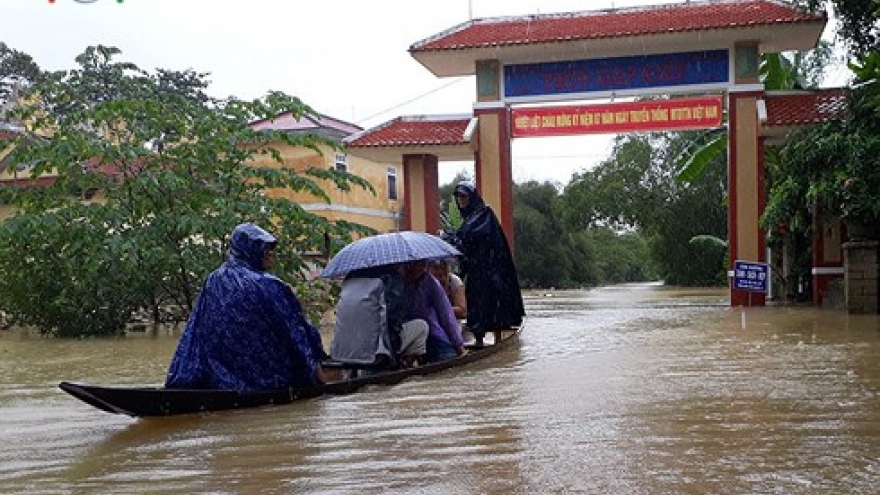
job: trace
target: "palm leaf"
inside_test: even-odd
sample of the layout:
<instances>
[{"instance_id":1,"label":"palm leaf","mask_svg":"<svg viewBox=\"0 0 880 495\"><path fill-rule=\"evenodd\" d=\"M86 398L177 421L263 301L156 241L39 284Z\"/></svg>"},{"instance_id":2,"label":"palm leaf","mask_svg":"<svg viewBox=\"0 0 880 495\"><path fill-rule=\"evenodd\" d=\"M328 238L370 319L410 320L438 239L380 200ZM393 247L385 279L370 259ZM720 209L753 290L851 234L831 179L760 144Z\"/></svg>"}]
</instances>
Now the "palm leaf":
<instances>
[{"instance_id":1,"label":"palm leaf","mask_svg":"<svg viewBox=\"0 0 880 495\"><path fill-rule=\"evenodd\" d=\"M691 154L686 156L681 166L676 179L680 182L688 183L701 176L710 163L727 150L728 140L727 132L718 132L711 140Z\"/></svg>"}]
</instances>

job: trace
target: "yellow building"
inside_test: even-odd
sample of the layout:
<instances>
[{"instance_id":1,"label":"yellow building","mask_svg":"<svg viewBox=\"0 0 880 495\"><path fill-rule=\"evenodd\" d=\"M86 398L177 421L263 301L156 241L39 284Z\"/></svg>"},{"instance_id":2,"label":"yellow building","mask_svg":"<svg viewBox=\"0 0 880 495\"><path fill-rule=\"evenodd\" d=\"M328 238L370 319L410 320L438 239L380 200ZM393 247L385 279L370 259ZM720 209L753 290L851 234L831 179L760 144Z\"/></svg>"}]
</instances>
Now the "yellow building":
<instances>
[{"instance_id":1,"label":"yellow building","mask_svg":"<svg viewBox=\"0 0 880 495\"><path fill-rule=\"evenodd\" d=\"M292 146L281 142L272 144L282 156L282 165L270 157L259 155L255 156L254 163L259 166L276 167L289 167L302 172L310 167L347 171L370 182L376 193L356 187L343 191L330 182L321 181L320 185L330 198L330 203L310 194L279 190L269 192L269 194L288 197L300 204L303 208L332 220L343 220L364 225L381 232L400 230L402 223L401 211L404 203L402 169L396 164L375 162L324 146L319 153L310 149ZM319 135L341 143L343 138L362 131L360 127L343 121L319 114L307 116L297 119L290 114L282 114L273 119L253 122L250 127L257 130L274 130L292 133L309 133Z\"/></svg>"},{"instance_id":2,"label":"yellow building","mask_svg":"<svg viewBox=\"0 0 880 495\"><path fill-rule=\"evenodd\" d=\"M310 194L281 190L268 191L268 194L290 198L300 204L303 208L332 220L343 220L364 225L381 232L400 230L403 200L402 171L397 164L379 163L363 158L355 157L329 147L323 147L320 153L307 148L290 146L284 142L273 143L283 159L282 165L268 156L256 155L253 163L258 166L275 167L288 167L303 171L310 167L343 170L361 177L371 183L376 193L355 186L350 191L343 191L330 182L319 181L319 184L330 197L330 203ZM291 133L310 133L326 137L341 143L342 139L363 130L358 126L322 115L316 115L295 119L289 114L282 114L271 120L256 121L250 125L257 130L279 130ZM48 175L35 180L31 179L29 170L22 166L14 166L5 159L11 150L0 150L0 184L38 187L50 184L55 178ZM9 205L0 204L0 222L12 215L14 209ZM0 129L0 139L13 136L16 129L4 127Z\"/></svg>"}]
</instances>

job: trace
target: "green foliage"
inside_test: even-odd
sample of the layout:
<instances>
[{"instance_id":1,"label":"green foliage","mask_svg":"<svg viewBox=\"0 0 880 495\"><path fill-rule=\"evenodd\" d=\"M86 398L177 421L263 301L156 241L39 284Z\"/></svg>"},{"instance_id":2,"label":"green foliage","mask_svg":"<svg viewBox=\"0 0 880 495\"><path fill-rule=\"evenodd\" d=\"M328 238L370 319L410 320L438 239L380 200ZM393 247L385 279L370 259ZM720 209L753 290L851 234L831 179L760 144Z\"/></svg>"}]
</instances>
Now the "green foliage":
<instances>
[{"instance_id":1,"label":"green foliage","mask_svg":"<svg viewBox=\"0 0 880 495\"><path fill-rule=\"evenodd\" d=\"M726 153L728 146L728 137L726 127L721 129L709 131L705 133L705 138L694 142L696 146L693 151L685 154L682 161L678 166L679 170L678 177L679 181L687 183L693 182L703 174L708 166Z\"/></svg>"},{"instance_id":2,"label":"green foliage","mask_svg":"<svg viewBox=\"0 0 880 495\"><path fill-rule=\"evenodd\" d=\"M690 244L699 245L704 247L707 249L728 249L728 243L726 240L710 235L701 235L693 236L690 240Z\"/></svg>"},{"instance_id":3,"label":"green foliage","mask_svg":"<svg viewBox=\"0 0 880 495\"><path fill-rule=\"evenodd\" d=\"M290 112L295 118L314 112L297 98L274 92L254 101L213 98L206 93L206 74L160 70L150 74L127 62L115 62L119 50L97 45L77 57L78 69L49 74L34 85L12 114L26 125L26 134L16 140L11 162L32 164L32 179L51 174L56 180L44 188L19 188L4 193L19 209L18 217L0 227L0 263L5 277L0 287L0 308L14 313L20 323L38 325L44 332L65 335L115 333L136 310L145 310L157 320L169 308L179 316L187 314L203 277L225 259L228 236L236 224L249 220L271 230L279 239L275 272L295 285L303 280L309 263L301 254L324 251L327 237L342 245L354 232L369 233L366 228L345 222L331 222L302 208L296 202L267 193L281 189L307 193L330 202L316 179L328 179L343 187L371 187L363 179L338 171L311 169L302 173L286 167L257 167L253 159L262 155L280 163L279 144L315 149L336 148L336 144L318 136L253 130L248 123ZM102 204L83 205L82 197L98 190ZM30 263L17 264L24 255Z\"/></svg>"},{"instance_id":4,"label":"green foliage","mask_svg":"<svg viewBox=\"0 0 880 495\"><path fill-rule=\"evenodd\" d=\"M560 235L563 231L560 221L554 211L558 193L555 187L549 183L539 184L533 181L515 186L514 203L514 222L516 261L521 284L527 287L556 287L572 285L571 276L570 247L565 235Z\"/></svg>"},{"instance_id":5,"label":"green foliage","mask_svg":"<svg viewBox=\"0 0 880 495\"><path fill-rule=\"evenodd\" d=\"M563 198L565 221L569 228L580 230L595 226L605 226L620 230L631 228L652 212L651 197L656 193L653 189L660 174L652 172L652 144L646 135L638 138L618 137L615 142L611 158L592 169L576 175L566 188Z\"/></svg>"},{"instance_id":6,"label":"green foliage","mask_svg":"<svg viewBox=\"0 0 880 495\"><path fill-rule=\"evenodd\" d=\"M4 117L4 110L18 95L17 93L41 78L42 73L39 67L29 55L11 48L0 40L0 120Z\"/></svg>"},{"instance_id":7,"label":"green foliage","mask_svg":"<svg viewBox=\"0 0 880 495\"><path fill-rule=\"evenodd\" d=\"M563 197L551 182L540 183L532 181L517 186L514 193L517 266L522 285L529 287L585 287L598 285L650 280L657 279L645 239L637 233L619 233L607 227L595 226L569 231L564 221L564 208Z\"/></svg>"},{"instance_id":8,"label":"green foliage","mask_svg":"<svg viewBox=\"0 0 880 495\"><path fill-rule=\"evenodd\" d=\"M0 274L0 292L3 296L4 309L16 322L36 325L43 329L55 329L63 335L90 335L120 332L139 305L139 293L147 282L138 270L137 246L122 237L107 235L106 219L113 213L103 206L81 204L62 209L17 217L6 223L0 231Z\"/></svg>"},{"instance_id":9,"label":"green foliage","mask_svg":"<svg viewBox=\"0 0 880 495\"><path fill-rule=\"evenodd\" d=\"M829 7L833 7L833 12L839 26L838 30L840 38L845 42L852 58L861 58L871 51L875 51L880 44L880 1L876 0L797 0L795 3L803 5L812 10L820 10L827 11Z\"/></svg>"},{"instance_id":10,"label":"green foliage","mask_svg":"<svg viewBox=\"0 0 880 495\"><path fill-rule=\"evenodd\" d=\"M666 283L678 285L714 285L724 282L724 252L689 243L696 235L711 235L721 238L726 237L726 210L724 200L726 192L726 168L713 164L691 183L683 183L677 180L676 164L679 157L701 134L691 133L658 133L618 137L611 157L593 169L580 175L566 188L563 199L566 223L569 228L585 229L599 227L611 228L619 232L635 231L645 236L658 274Z\"/></svg>"},{"instance_id":11,"label":"green foliage","mask_svg":"<svg viewBox=\"0 0 880 495\"><path fill-rule=\"evenodd\" d=\"M832 58L832 47L828 42L820 41L815 49L805 52L791 52L784 54L767 53L762 55L759 76L762 83L767 91L802 89L812 88L819 85ZM678 179L683 182L692 182L698 178L712 162L720 162L718 158L724 156L728 147L728 131L726 127L708 131L696 141L677 159Z\"/></svg>"},{"instance_id":12,"label":"green foliage","mask_svg":"<svg viewBox=\"0 0 880 495\"><path fill-rule=\"evenodd\" d=\"M803 129L792 135L782 152L780 162L770 169L773 186L763 219L765 225L786 224L794 228L807 223L813 206L818 206L822 213L872 224L880 223L880 82L880 53L874 51L852 66L859 83L850 95L846 116L842 119Z\"/></svg>"},{"instance_id":13,"label":"green foliage","mask_svg":"<svg viewBox=\"0 0 880 495\"><path fill-rule=\"evenodd\" d=\"M514 185L513 195L514 203L515 260L521 285L528 288L580 288L607 284L651 280L657 279L644 238L637 233L619 234L606 227L569 228L563 221L565 207L562 196L555 185L549 182L540 183L533 181ZM453 186L463 177L457 177L452 183L442 186L440 191L446 191L445 197L451 197Z\"/></svg>"},{"instance_id":14,"label":"green foliage","mask_svg":"<svg viewBox=\"0 0 880 495\"><path fill-rule=\"evenodd\" d=\"M589 246L590 257L583 257L582 261L592 261L594 265L592 269L600 284L613 284L644 281L658 280L659 276L654 265L647 239L638 232L630 232L620 233L604 227L592 227L576 234L576 244L583 249Z\"/></svg>"}]
</instances>

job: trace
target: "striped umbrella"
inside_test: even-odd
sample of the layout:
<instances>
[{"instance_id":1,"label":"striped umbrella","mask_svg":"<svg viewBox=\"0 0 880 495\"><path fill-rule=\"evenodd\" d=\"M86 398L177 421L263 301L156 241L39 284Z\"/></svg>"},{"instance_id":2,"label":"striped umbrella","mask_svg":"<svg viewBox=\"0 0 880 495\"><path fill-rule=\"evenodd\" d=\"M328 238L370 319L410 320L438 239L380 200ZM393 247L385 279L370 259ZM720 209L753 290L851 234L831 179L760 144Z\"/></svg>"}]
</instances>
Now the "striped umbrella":
<instances>
[{"instance_id":1,"label":"striped umbrella","mask_svg":"<svg viewBox=\"0 0 880 495\"><path fill-rule=\"evenodd\" d=\"M353 242L345 247L331 259L320 275L323 278L333 278L342 277L355 270L379 266L420 260L448 258L462 255L458 250L438 237L424 232L404 231L366 237Z\"/></svg>"}]
</instances>

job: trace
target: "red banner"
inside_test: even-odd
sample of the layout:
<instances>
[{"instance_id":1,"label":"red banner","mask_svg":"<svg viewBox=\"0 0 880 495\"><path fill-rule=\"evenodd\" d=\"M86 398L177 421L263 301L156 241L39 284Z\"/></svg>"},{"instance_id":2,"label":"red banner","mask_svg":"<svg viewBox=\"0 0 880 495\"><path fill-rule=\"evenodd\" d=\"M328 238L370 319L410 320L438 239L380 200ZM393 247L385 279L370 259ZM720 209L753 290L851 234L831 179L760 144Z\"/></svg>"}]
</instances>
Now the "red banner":
<instances>
[{"instance_id":1,"label":"red banner","mask_svg":"<svg viewBox=\"0 0 880 495\"><path fill-rule=\"evenodd\" d=\"M713 128L721 126L723 109L721 96L604 104L531 108L515 108L511 110L512 124L512 137L530 137L576 135L581 134L684 130Z\"/></svg>"}]
</instances>

